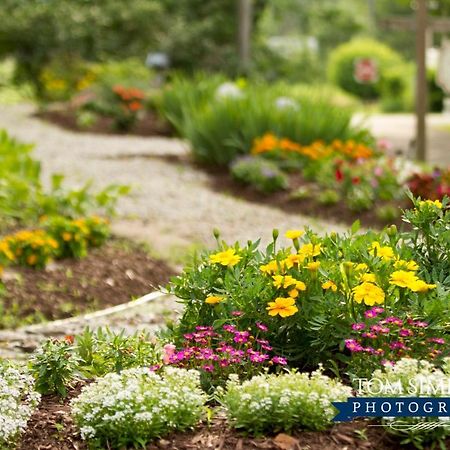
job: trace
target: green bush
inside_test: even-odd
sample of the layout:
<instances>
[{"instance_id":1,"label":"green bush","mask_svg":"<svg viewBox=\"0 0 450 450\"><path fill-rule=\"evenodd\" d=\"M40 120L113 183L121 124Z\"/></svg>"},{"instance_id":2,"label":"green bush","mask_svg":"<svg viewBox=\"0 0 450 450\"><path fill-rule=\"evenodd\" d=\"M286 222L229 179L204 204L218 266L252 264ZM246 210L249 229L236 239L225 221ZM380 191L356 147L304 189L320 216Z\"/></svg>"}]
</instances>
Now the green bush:
<instances>
[{"instance_id":1,"label":"green bush","mask_svg":"<svg viewBox=\"0 0 450 450\"><path fill-rule=\"evenodd\" d=\"M336 410L330 403L336 401L345 401L352 396L352 390L339 382L331 379L324 375L319 370L310 375L306 373L291 373L279 375L260 375L240 384L238 380L233 377L227 384L226 392L222 396L221 401L226 409L227 415L233 427L252 433L288 431L300 428L317 431L326 429L332 425L332 419L336 414Z\"/></svg>"},{"instance_id":2,"label":"green bush","mask_svg":"<svg viewBox=\"0 0 450 450\"><path fill-rule=\"evenodd\" d=\"M243 183L248 184L260 191L266 193L270 193L287 188L288 184L288 178L278 167L276 163L270 162L263 158L247 156L249 157L238 158L231 166L231 175L237 180Z\"/></svg>"},{"instance_id":3,"label":"green bush","mask_svg":"<svg viewBox=\"0 0 450 450\"><path fill-rule=\"evenodd\" d=\"M243 88L241 96L237 97L211 99L204 107L193 110L187 119L184 129L184 135L190 142L194 158L202 162L218 165L228 165L236 156L249 153L254 140L269 132L292 140L301 144L309 144L316 140L330 142L336 139L354 139L358 141L367 139L367 132L363 129L355 127L351 124L352 112L350 108L338 107L331 104L329 100L322 95L299 95L292 99L298 106L290 107L282 106L279 102L282 86L271 87L263 83Z\"/></svg>"},{"instance_id":4,"label":"green bush","mask_svg":"<svg viewBox=\"0 0 450 450\"><path fill-rule=\"evenodd\" d=\"M434 112L443 112L445 94L443 90L436 82L436 71L428 68L427 75L428 89L429 111Z\"/></svg>"},{"instance_id":5,"label":"green bush","mask_svg":"<svg viewBox=\"0 0 450 450\"><path fill-rule=\"evenodd\" d=\"M381 88L385 75L387 69L391 69L397 65L401 65L403 61L400 55L386 45L371 39L363 38L357 38L336 48L331 54L329 58L328 69L328 74L330 81L348 92L365 99L377 99L381 94ZM370 58L375 60L378 66L379 80L373 84L360 84L354 78L354 67L355 61L359 58Z\"/></svg>"},{"instance_id":6,"label":"green bush","mask_svg":"<svg viewBox=\"0 0 450 450\"><path fill-rule=\"evenodd\" d=\"M384 112L393 112L412 111L414 107L414 80L415 82L414 67L412 64L400 64L386 69L384 73L381 88L381 105Z\"/></svg>"},{"instance_id":7,"label":"green bush","mask_svg":"<svg viewBox=\"0 0 450 450\"><path fill-rule=\"evenodd\" d=\"M171 368L166 368L162 374L157 374L146 368L124 370L121 374L109 374L84 388L81 394L71 402L72 413L84 439L88 440L92 448L124 448L128 445L144 447L152 439L164 436L173 431L183 431L197 424L202 414L206 397L200 389L199 371Z\"/></svg>"}]
</instances>

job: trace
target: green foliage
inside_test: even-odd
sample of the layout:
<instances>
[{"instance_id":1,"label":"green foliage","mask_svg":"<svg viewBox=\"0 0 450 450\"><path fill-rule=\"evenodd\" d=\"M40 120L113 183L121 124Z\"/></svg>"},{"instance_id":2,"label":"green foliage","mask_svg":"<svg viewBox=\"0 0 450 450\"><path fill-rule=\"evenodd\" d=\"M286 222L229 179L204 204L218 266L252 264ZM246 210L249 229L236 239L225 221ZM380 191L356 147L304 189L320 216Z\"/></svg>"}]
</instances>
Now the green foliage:
<instances>
[{"instance_id":1,"label":"green foliage","mask_svg":"<svg viewBox=\"0 0 450 450\"><path fill-rule=\"evenodd\" d=\"M43 68L54 61L81 58L87 60L96 61L110 57L119 58L136 56L142 59L159 32L165 28L164 5L157 1L141 0L132 0L125 9L122 2L118 0L103 0L96 2L89 0L50 0L43 2L39 0L4 0L0 13L0 19L4 24L0 31L0 55L10 55L15 57L18 65L18 77L29 80L34 83L38 95L43 95L44 87L40 76Z\"/></svg>"},{"instance_id":2,"label":"green foliage","mask_svg":"<svg viewBox=\"0 0 450 450\"><path fill-rule=\"evenodd\" d=\"M294 372L280 375L261 375L239 384L239 380L232 378L227 384L226 391L219 397L219 401L225 406L228 418L233 427L254 434L265 432L271 432L289 431L300 428L317 431L329 428L332 424L332 418L336 415L336 411L330 402L339 401L345 401L352 396L351 388L345 386L338 381L329 378L320 371L316 371L311 374Z\"/></svg>"},{"instance_id":3,"label":"green foliage","mask_svg":"<svg viewBox=\"0 0 450 450\"><path fill-rule=\"evenodd\" d=\"M270 193L287 188L288 184L288 180L285 174L278 168L277 164L260 157L255 157L247 156L238 159L231 164L231 173L234 178L242 183L251 185L257 190L266 193Z\"/></svg>"},{"instance_id":4,"label":"green foliage","mask_svg":"<svg viewBox=\"0 0 450 450\"><path fill-rule=\"evenodd\" d=\"M337 204L340 200L340 196L338 192L336 190L332 189L327 189L319 193L318 200L318 202L325 206L328 205L332 205Z\"/></svg>"},{"instance_id":5,"label":"green foliage","mask_svg":"<svg viewBox=\"0 0 450 450\"><path fill-rule=\"evenodd\" d=\"M381 104L383 111L388 112L412 111L414 106L414 66L411 64L399 64L385 70L381 87Z\"/></svg>"},{"instance_id":6,"label":"green foliage","mask_svg":"<svg viewBox=\"0 0 450 450\"><path fill-rule=\"evenodd\" d=\"M81 394L71 402L72 413L84 439L88 440L91 448L122 448L131 446L144 448L152 439L165 436L173 431L184 431L197 424L201 417L206 397L199 388L199 372L173 368L166 368L162 374L157 374L146 368L124 370L121 374L109 374L84 388Z\"/></svg>"},{"instance_id":7,"label":"green foliage","mask_svg":"<svg viewBox=\"0 0 450 450\"><path fill-rule=\"evenodd\" d=\"M215 96L202 108L192 110L183 129L185 137L190 141L193 154L198 161L218 165L228 165L237 155L249 153L255 139L269 132L288 138L300 144L307 144L320 139L327 142L337 139L361 138L364 134L364 129L352 126L351 121L352 114L349 108L333 106L323 95L307 95L289 98L290 104L299 106L285 106L286 97L282 97L283 86L270 87L263 84L244 88L239 96ZM281 96L283 104L279 101Z\"/></svg>"},{"instance_id":8,"label":"green foliage","mask_svg":"<svg viewBox=\"0 0 450 450\"><path fill-rule=\"evenodd\" d=\"M120 372L125 369L155 365L160 362L161 356L156 344L150 341L150 337L144 332L137 332L132 335L125 335L123 331L119 333L113 332L107 328L105 329L100 328L93 332L87 329L75 338L75 345L74 349L79 358L79 370L87 377L99 377L111 372Z\"/></svg>"},{"instance_id":9,"label":"green foliage","mask_svg":"<svg viewBox=\"0 0 450 450\"><path fill-rule=\"evenodd\" d=\"M445 96L443 89L436 83L436 71L428 69L427 74L428 89L429 111L432 112L443 112L443 104Z\"/></svg>"},{"instance_id":10,"label":"green foliage","mask_svg":"<svg viewBox=\"0 0 450 450\"><path fill-rule=\"evenodd\" d=\"M385 45L372 39L363 38L365 39L355 39L338 47L331 53L328 68L328 74L330 81L347 91L362 98L369 99L378 98L381 94L381 89L385 75L385 71L403 63L401 56ZM354 78L354 67L355 61L359 58L369 58L374 59L378 67L379 79L376 83L370 84L360 84Z\"/></svg>"},{"instance_id":11,"label":"green foliage","mask_svg":"<svg viewBox=\"0 0 450 450\"><path fill-rule=\"evenodd\" d=\"M57 394L63 397L67 396L67 388L73 380L77 372L79 359L73 351L71 342L67 339L63 340L53 340L49 339L35 353L30 361L31 369L31 373L36 377L36 390L42 394Z\"/></svg>"}]
</instances>

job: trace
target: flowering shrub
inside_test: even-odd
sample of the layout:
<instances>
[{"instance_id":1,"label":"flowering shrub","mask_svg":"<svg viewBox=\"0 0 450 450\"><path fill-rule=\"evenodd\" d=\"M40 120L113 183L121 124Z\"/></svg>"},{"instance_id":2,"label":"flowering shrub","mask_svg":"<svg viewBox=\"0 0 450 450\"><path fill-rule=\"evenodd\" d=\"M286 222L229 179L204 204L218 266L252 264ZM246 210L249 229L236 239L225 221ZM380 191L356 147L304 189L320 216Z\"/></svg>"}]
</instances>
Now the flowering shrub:
<instances>
[{"instance_id":1,"label":"flowering shrub","mask_svg":"<svg viewBox=\"0 0 450 450\"><path fill-rule=\"evenodd\" d=\"M281 171L275 163L259 158L248 156L236 159L233 163L230 168L232 176L239 181L252 186L259 191L266 193L270 193L287 188L288 184L287 176Z\"/></svg>"},{"instance_id":2,"label":"flowering shrub","mask_svg":"<svg viewBox=\"0 0 450 450\"><path fill-rule=\"evenodd\" d=\"M96 94L87 96L85 101L80 102L79 108L79 113L84 112L91 112L103 116L113 118L113 128L118 131L126 132L131 130L137 122L141 113L144 109L144 103L146 95L143 90L133 87L127 87L120 85L116 85L112 87L106 85L101 87Z\"/></svg>"},{"instance_id":3,"label":"flowering shrub","mask_svg":"<svg viewBox=\"0 0 450 450\"><path fill-rule=\"evenodd\" d=\"M48 218L44 223L46 230L58 243L58 250L57 255L59 258L72 257L80 258L86 256L88 247L93 246L99 246L103 244L109 236L109 229L108 222L104 219L95 216L87 218L70 219L60 216Z\"/></svg>"},{"instance_id":4,"label":"flowering shrub","mask_svg":"<svg viewBox=\"0 0 450 450\"><path fill-rule=\"evenodd\" d=\"M339 381L330 379L319 370L310 375L306 373L290 373L278 375L260 375L240 384L237 378L232 376L226 385L226 389L220 397L220 401L226 409L227 415L233 427L253 433L288 431L300 427L312 430L323 430L332 425L332 418L336 415L336 411L330 402L339 401L345 401L352 396L351 388L343 385Z\"/></svg>"},{"instance_id":5,"label":"flowering shrub","mask_svg":"<svg viewBox=\"0 0 450 450\"><path fill-rule=\"evenodd\" d=\"M446 340L441 337L437 337L431 334L428 323L410 318L403 319L393 316L379 318L384 313L384 309L377 306L365 311L365 321L352 324L353 338L346 339L345 345L352 355L348 371L359 376L370 376L375 369L379 369L380 365L391 365L402 358L407 357L430 360L442 358Z\"/></svg>"},{"instance_id":6,"label":"flowering shrub","mask_svg":"<svg viewBox=\"0 0 450 450\"><path fill-rule=\"evenodd\" d=\"M435 168L431 174L427 173L415 173L408 181L408 186L415 197L420 197L433 200L442 200L445 195L450 195L450 171L438 168Z\"/></svg>"},{"instance_id":7,"label":"flowering shrub","mask_svg":"<svg viewBox=\"0 0 450 450\"><path fill-rule=\"evenodd\" d=\"M329 145L319 139L308 145L301 145L286 138L279 138L271 133L267 133L260 138L255 138L251 151L254 155L269 153L274 153L282 157L288 157L292 155L299 155L312 160L318 160L328 158L332 158L338 156L348 158L349 160L366 159L372 158L376 154L374 150L362 143L355 142L354 140L343 141L338 139L333 140Z\"/></svg>"},{"instance_id":8,"label":"flowering shrub","mask_svg":"<svg viewBox=\"0 0 450 450\"><path fill-rule=\"evenodd\" d=\"M272 348L268 340L263 338L268 329L266 325L258 322L255 326L260 336L254 336L248 331L241 331L231 324L224 324L221 333L215 332L212 326L197 326L194 333L184 333L184 340L180 348L170 344L165 346L165 362L182 368L199 369L202 373L202 387L207 391L213 386L217 386L227 379L229 374L234 373L247 378L271 366L282 366L287 364L287 360L283 357L271 354ZM205 301L210 304L217 304L225 300L221 296L210 296ZM234 316L238 317L238 312L235 312Z\"/></svg>"},{"instance_id":9,"label":"flowering shrub","mask_svg":"<svg viewBox=\"0 0 450 450\"><path fill-rule=\"evenodd\" d=\"M449 234L450 222L450 215L448 211L449 200L447 196L442 201L436 200L435 201L427 200L423 201L412 198L415 208L409 210L405 212L404 220L411 225L412 230L404 236L405 242L411 247L413 254L415 260L419 263L426 278L437 280L449 289L450 287L450 244Z\"/></svg>"},{"instance_id":10,"label":"flowering shrub","mask_svg":"<svg viewBox=\"0 0 450 450\"><path fill-rule=\"evenodd\" d=\"M12 446L19 436L25 429L28 421L40 400L40 396L34 389L34 381L32 376L14 367L0 364L0 448Z\"/></svg>"},{"instance_id":11,"label":"flowering shrub","mask_svg":"<svg viewBox=\"0 0 450 450\"><path fill-rule=\"evenodd\" d=\"M43 230L23 230L4 237L0 242L0 250L10 263L37 268L44 268L50 260L56 256L59 247L57 241Z\"/></svg>"},{"instance_id":12,"label":"flowering shrub","mask_svg":"<svg viewBox=\"0 0 450 450\"><path fill-rule=\"evenodd\" d=\"M88 440L93 447L100 448L110 447L121 448L128 445L143 446L154 438L161 437L172 431L183 431L195 425L200 419L206 399L199 386L199 372L168 367L160 375L146 368L130 369L118 374L109 374L88 386L84 387L81 394L71 402L72 413L84 439Z\"/></svg>"},{"instance_id":13,"label":"flowering shrub","mask_svg":"<svg viewBox=\"0 0 450 450\"><path fill-rule=\"evenodd\" d=\"M269 331L267 337L276 352L286 356L292 364L315 364L333 358L339 346L343 347L352 323L364 321L367 310L374 306L382 306L388 315L407 316L424 319L428 314L437 324L446 315L445 294L437 284L422 279L418 272L420 268L411 257L411 250L402 244L402 236L393 227L381 233L368 232L363 235L338 235L334 233L321 238L310 231L290 230L285 235L291 242L290 246L278 249L278 231L274 230L273 241L264 251L258 250L258 243L249 242L245 248L236 244L231 247L219 241L219 248L198 258L178 277L173 280L171 291L185 303L184 313L174 334L179 337L196 327L199 316L207 327L225 323L233 324L239 329L250 329L257 333L255 322L266 323ZM220 302L214 303L207 301L212 296L222 297ZM232 315L236 311L240 312L238 316Z\"/></svg>"},{"instance_id":14,"label":"flowering shrub","mask_svg":"<svg viewBox=\"0 0 450 450\"><path fill-rule=\"evenodd\" d=\"M430 362L418 359L404 358L393 364L387 364L384 368L376 370L371 377L370 381L362 381L360 395L380 397L405 397L409 396L418 397L422 396L431 397L448 397L450 382L450 359L446 357L441 370ZM386 431L403 438L401 444L412 444L417 448L422 449L426 445L439 443L441 448L447 448L444 439L450 435L448 426L428 427L417 427L413 429L408 429L404 426L425 422L448 421L448 417L405 417L401 418L383 418Z\"/></svg>"}]
</instances>

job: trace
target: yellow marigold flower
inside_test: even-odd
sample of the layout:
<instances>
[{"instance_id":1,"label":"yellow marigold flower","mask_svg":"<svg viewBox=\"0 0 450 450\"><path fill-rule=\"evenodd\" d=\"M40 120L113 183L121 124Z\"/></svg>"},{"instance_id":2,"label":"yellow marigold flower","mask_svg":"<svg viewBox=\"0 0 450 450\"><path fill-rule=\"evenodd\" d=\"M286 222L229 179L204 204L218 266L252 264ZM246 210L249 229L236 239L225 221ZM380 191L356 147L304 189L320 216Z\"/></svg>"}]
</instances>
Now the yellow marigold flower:
<instances>
[{"instance_id":1,"label":"yellow marigold flower","mask_svg":"<svg viewBox=\"0 0 450 450\"><path fill-rule=\"evenodd\" d=\"M72 238L72 234L68 232L63 232L62 235L63 240L67 242L71 240Z\"/></svg>"},{"instance_id":2,"label":"yellow marigold flower","mask_svg":"<svg viewBox=\"0 0 450 450\"><path fill-rule=\"evenodd\" d=\"M428 205L432 206L436 206L437 208L442 209L442 203L438 200L433 201L431 200L427 200L423 201L420 201L419 203L419 207L421 208Z\"/></svg>"},{"instance_id":3,"label":"yellow marigold flower","mask_svg":"<svg viewBox=\"0 0 450 450\"><path fill-rule=\"evenodd\" d=\"M36 264L38 260L38 259L37 255L33 254L30 254L27 258L27 264L31 266Z\"/></svg>"},{"instance_id":4,"label":"yellow marigold flower","mask_svg":"<svg viewBox=\"0 0 450 450\"><path fill-rule=\"evenodd\" d=\"M303 235L304 233L303 231L299 230L288 230L287 232L286 230L285 236L287 239L291 239L292 240L297 239Z\"/></svg>"},{"instance_id":5,"label":"yellow marigold flower","mask_svg":"<svg viewBox=\"0 0 450 450\"><path fill-rule=\"evenodd\" d=\"M364 282L370 282L374 283L376 282L376 278L374 274L372 273L366 273L361 275L360 280Z\"/></svg>"},{"instance_id":6,"label":"yellow marigold flower","mask_svg":"<svg viewBox=\"0 0 450 450\"><path fill-rule=\"evenodd\" d=\"M304 282L300 281L296 281L295 288L296 290L301 291L306 291L306 286Z\"/></svg>"},{"instance_id":7,"label":"yellow marigold flower","mask_svg":"<svg viewBox=\"0 0 450 450\"><path fill-rule=\"evenodd\" d=\"M358 303L363 303L369 306L372 306L376 304L382 304L385 298L385 294L383 290L375 284L368 282L364 282L352 289L354 300Z\"/></svg>"},{"instance_id":8,"label":"yellow marigold flower","mask_svg":"<svg viewBox=\"0 0 450 450\"><path fill-rule=\"evenodd\" d=\"M311 271L317 271L320 266L320 261L313 261L315 262L311 262L306 265L306 268Z\"/></svg>"},{"instance_id":9,"label":"yellow marigold flower","mask_svg":"<svg viewBox=\"0 0 450 450\"><path fill-rule=\"evenodd\" d=\"M276 273L279 269L278 262L275 260L269 262L265 265L260 266L260 270L264 273L269 275L270 274Z\"/></svg>"},{"instance_id":10,"label":"yellow marigold flower","mask_svg":"<svg viewBox=\"0 0 450 450\"><path fill-rule=\"evenodd\" d=\"M410 288L413 284L417 282L418 280L417 276L412 272L403 270L399 270L392 273L389 281L391 285L394 285L405 288Z\"/></svg>"},{"instance_id":11,"label":"yellow marigold flower","mask_svg":"<svg viewBox=\"0 0 450 450\"><path fill-rule=\"evenodd\" d=\"M298 312L298 309L293 298L287 297L289 298L277 297L274 302L269 302L267 308L269 316L274 316L279 315L283 318L291 316Z\"/></svg>"},{"instance_id":12,"label":"yellow marigold flower","mask_svg":"<svg viewBox=\"0 0 450 450\"><path fill-rule=\"evenodd\" d=\"M399 259L395 262L394 267L400 269L408 270L410 271L414 271L418 270L419 267L417 263L414 261L413 260L407 261Z\"/></svg>"},{"instance_id":13,"label":"yellow marigold flower","mask_svg":"<svg viewBox=\"0 0 450 450\"><path fill-rule=\"evenodd\" d=\"M362 272L363 271L367 271L368 269L368 268L367 264L363 263L360 263L355 266L355 270L358 271Z\"/></svg>"},{"instance_id":14,"label":"yellow marigold flower","mask_svg":"<svg viewBox=\"0 0 450 450\"><path fill-rule=\"evenodd\" d=\"M422 280L418 279L418 280L411 284L409 287L413 292L425 293L432 289L436 288L436 284L428 284Z\"/></svg>"},{"instance_id":15,"label":"yellow marigold flower","mask_svg":"<svg viewBox=\"0 0 450 450\"><path fill-rule=\"evenodd\" d=\"M297 281L291 276L287 275L286 276L280 275L276 275L272 277L274 281L273 285L278 288L288 288L291 286L295 285Z\"/></svg>"},{"instance_id":16,"label":"yellow marigold flower","mask_svg":"<svg viewBox=\"0 0 450 450\"><path fill-rule=\"evenodd\" d=\"M225 300L225 297L217 296L208 296L205 301L205 303L210 304L216 304L221 302Z\"/></svg>"},{"instance_id":17,"label":"yellow marigold flower","mask_svg":"<svg viewBox=\"0 0 450 450\"><path fill-rule=\"evenodd\" d=\"M293 298L297 298L299 296L299 292L298 290L294 288L295 289L291 289L288 293L289 297Z\"/></svg>"},{"instance_id":18,"label":"yellow marigold flower","mask_svg":"<svg viewBox=\"0 0 450 450\"><path fill-rule=\"evenodd\" d=\"M373 255L381 258L385 260L389 260L394 258L394 252L392 248L388 246L382 246L377 242L373 242L370 248L369 253Z\"/></svg>"},{"instance_id":19,"label":"yellow marigold flower","mask_svg":"<svg viewBox=\"0 0 450 450\"><path fill-rule=\"evenodd\" d=\"M283 261L285 265L288 269L292 268L295 265L299 265L303 262L305 258L300 255L296 254L291 254Z\"/></svg>"},{"instance_id":20,"label":"yellow marigold flower","mask_svg":"<svg viewBox=\"0 0 450 450\"><path fill-rule=\"evenodd\" d=\"M299 250L298 254L304 258L317 256L320 254L321 250L321 244L315 244L310 243L303 245Z\"/></svg>"},{"instance_id":21,"label":"yellow marigold flower","mask_svg":"<svg viewBox=\"0 0 450 450\"><path fill-rule=\"evenodd\" d=\"M222 265L225 266L231 267L237 264L242 258L241 256L237 255L235 250L234 248L230 248L225 251L210 255L210 259L209 257L211 263L217 263Z\"/></svg>"},{"instance_id":22,"label":"yellow marigold flower","mask_svg":"<svg viewBox=\"0 0 450 450\"><path fill-rule=\"evenodd\" d=\"M333 281L329 280L322 284L322 288L326 290L333 290L331 291L335 292L337 291L337 287L335 283Z\"/></svg>"}]
</instances>

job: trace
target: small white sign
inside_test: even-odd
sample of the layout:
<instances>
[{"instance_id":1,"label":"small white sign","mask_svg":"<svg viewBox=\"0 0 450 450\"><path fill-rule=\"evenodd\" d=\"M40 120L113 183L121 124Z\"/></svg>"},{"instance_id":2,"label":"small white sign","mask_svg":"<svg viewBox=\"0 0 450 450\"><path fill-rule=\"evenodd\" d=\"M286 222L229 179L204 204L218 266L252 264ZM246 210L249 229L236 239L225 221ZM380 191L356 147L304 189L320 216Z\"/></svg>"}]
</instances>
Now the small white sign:
<instances>
[{"instance_id":1,"label":"small white sign","mask_svg":"<svg viewBox=\"0 0 450 450\"><path fill-rule=\"evenodd\" d=\"M438 85L442 87L447 94L450 94L450 40L447 39L443 41L441 50L440 55L437 74L437 80Z\"/></svg>"}]
</instances>

